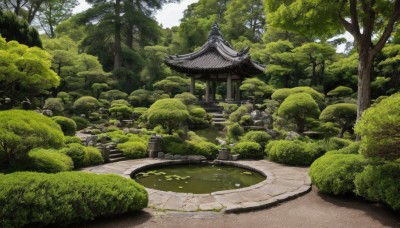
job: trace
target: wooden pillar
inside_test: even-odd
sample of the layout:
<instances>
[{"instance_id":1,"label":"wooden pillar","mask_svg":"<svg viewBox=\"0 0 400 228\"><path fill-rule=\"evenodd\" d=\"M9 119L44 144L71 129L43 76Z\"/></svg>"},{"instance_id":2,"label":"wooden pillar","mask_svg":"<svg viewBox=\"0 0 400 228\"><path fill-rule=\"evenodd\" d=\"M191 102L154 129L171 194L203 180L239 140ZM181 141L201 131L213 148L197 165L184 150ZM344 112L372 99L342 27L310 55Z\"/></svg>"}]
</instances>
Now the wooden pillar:
<instances>
[{"instance_id":1,"label":"wooden pillar","mask_svg":"<svg viewBox=\"0 0 400 228\"><path fill-rule=\"evenodd\" d=\"M211 97L212 101L216 101L216 83L214 80L211 85L212 89L212 99Z\"/></svg>"},{"instance_id":2,"label":"wooden pillar","mask_svg":"<svg viewBox=\"0 0 400 228\"><path fill-rule=\"evenodd\" d=\"M228 101L232 100L232 76L233 75L229 74L227 76L227 93L226 100Z\"/></svg>"},{"instance_id":3,"label":"wooden pillar","mask_svg":"<svg viewBox=\"0 0 400 228\"><path fill-rule=\"evenodd\" d=\"M191 77L190 92L192 95L195 95L195 80L194 76L192 77Z\"/></svg>"},{"instance_id":4,"label":"wooden pillar","mask_svg":"<svg viewBox=\"0 0 400 228\"><path fill-rule=\"evenodd\" d=\"M235 96L235 100L238 102L240 102L241 98L241 93L240 88L241 84L241 80L237 80L236 82L235 80L235 93L236 91Z\"/></svg>"},{"instance_id":5,"label":"wooden pillar","mask_svg":"<svg viewBox=\"0 0 400 228\"><path fill-rule=\"evenodd\" d=\"M210 81L208 80L206 80L206 90L205 97L205 101L208 102L210 101Z\"/></svg>"}]
</instances>

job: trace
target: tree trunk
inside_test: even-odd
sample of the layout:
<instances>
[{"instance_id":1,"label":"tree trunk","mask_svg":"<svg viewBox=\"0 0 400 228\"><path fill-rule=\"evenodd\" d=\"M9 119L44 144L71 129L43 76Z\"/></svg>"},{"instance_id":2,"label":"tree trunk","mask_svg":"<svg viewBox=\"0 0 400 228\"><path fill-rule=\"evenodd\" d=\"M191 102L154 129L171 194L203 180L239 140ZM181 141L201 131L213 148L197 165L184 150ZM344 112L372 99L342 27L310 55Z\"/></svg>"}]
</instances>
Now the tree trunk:
<instances>
[{"instance_id":1,"label":"tree trunk","mask_svg":"<svg viewBox=\"0 0 400 228\"><path fill-rule=\"evenodd\" d=\"M313 86L317 86L317 76L316 71L317 63L314 61L312 61L312 78L311 85Z\"/></svg>"},{"instance_id":2,"label":"tree trunk","mask_svg":"<svg viewBox=\"0 0 400 228\"><path fill-rule=\"evenodd\" d=\"M114 70L117 70L121 68L121 21L120 23L121 0L116 0L115 7L115 29L114 52Z\"/></svg>"},{"instance_id":3,"label":"tree trunk","mask_svg":"<svg viewBox=\"0 0 400 228\"><path fill-rule=\"evenodd\" d=\"M358 75L358 100L357 102L358 106L357 115L357 119L358 121L361 117L363 111L370 107L371 89L370 90L371 80L371 73L373 69L373 62L374 56L367 52L369 51L360 50L359 58ZM365 47L366 50L369 47Z\"/></svg>"}]
</instances>

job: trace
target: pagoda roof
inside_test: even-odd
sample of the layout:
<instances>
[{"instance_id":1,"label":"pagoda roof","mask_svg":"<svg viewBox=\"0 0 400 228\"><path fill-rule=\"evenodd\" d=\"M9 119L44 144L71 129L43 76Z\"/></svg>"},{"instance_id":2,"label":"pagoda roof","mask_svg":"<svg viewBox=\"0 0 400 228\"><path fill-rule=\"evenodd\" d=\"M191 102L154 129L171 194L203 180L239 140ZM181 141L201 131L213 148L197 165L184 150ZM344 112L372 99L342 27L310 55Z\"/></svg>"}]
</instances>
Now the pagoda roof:
<instances>
[{"instance_id":1,"label":"pagoda roof","mask_svg":"<svg viewBox=\"0 0 400 228\"><path fill-rule=\"evenodd\" d=\"M220 31L217 23L215 23L212 28L207 41L199 50L192 53L181 55L171 55L165 58L165 63L172 69L179 72L189 74L202 74L225 73L233 73L242 76L250 76L260 74L265 71L265 66L262 65L251 60L248 47L238 52L233 49L229 43L225 41Z\"/></svg>"}]
</instances>

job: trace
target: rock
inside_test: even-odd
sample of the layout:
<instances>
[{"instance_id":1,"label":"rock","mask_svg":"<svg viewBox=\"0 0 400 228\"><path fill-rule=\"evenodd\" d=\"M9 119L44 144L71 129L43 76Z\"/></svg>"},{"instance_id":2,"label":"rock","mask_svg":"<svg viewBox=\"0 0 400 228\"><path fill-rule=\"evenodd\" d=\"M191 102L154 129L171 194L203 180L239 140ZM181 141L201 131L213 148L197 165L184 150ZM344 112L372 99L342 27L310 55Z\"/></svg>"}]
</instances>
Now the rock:
<instances>
[{"instance_id":1,"label":"rock","mask_svg":"<svg viewBox=\"0 0 400 228\"><path fill-rule=\"evenodd\" d=\"M273 119L272 115L268 114L265 113L262 117L261 119L264 125L269 126L267 127L272 127L273 125Z\"/></svg>"},{"instance_id":2,"label":"rock","mask_svg":"<svg viewBox=\"0 0 400 228\"><path fill-rule=\"evenodd\" d=\"M288 133L288 134L286 138L286 140L290 140L291 141L295 140L301 136L297 133L292 131L291 131L289 132Z\"/></svg>"},{"instance_id":3,"label":"rock","mask_svg":"<svg viewBox=\"0 0 400 228\"><path fill-rule=\"evenodd\" d=\"M80 117L82 118L86 118L85 114L81 114Z\"/></svg>"},{"instance_id":4,"label":"rock","mask_svg":"<svg viewBox=\"0 0 400 228\"><path fill-rule=\"evenodd\" d=\"M96 135L91 135L86 137L86 141L85 145L88 146L95 146L97 144L98 136Z\"/></svg>"},{"instance_id":5,"label":"rock","mask_svg":"<svg viewBox=\"0 0 400 228\"><path fill-rule=\"evenodd\" d=\"M158 152L158 157L159 159L163 159L165 156L166 155L162 152Z\"/></svg>"},{"instance_id":6,"label":"rock","mask_svg":"<svg viewBox=\"0 0 400 228\"><path fill-rule=\"evenodd\" d=\"M262 116L261 117L261 112L259 110L255 110L251 112L250 115L251 116L253 121L258 120L260 120Z\"/></svg>"},{"instance_id":7,"label":"rock","mask_svg":"<svg viewBox=\"0 0 400 228\"><path fill-rule=\"evenodd\" d=\"M181 159L181 155L174 155L173 158L175 160L180 160Z\"/></svg>"},{"instance_id":8,"label":"rock","mask_svg":"<svg viewBox=\"0 0 400 228\"><path fill-rule=\"evenodd\" d=\"M175 157L171 154L167 153L168 154L165 154L164 158L167 159L171 160Z\"/></svg>"},{"instance_id":9,"label":"rock","mask_svg":"<svg viewBox=\"0 0 400 228\"><path fill-rule=\"evenodd\" d=\"M130 132L129 128L124 128L123 130L126 134L130 133Z\"/></svg>"},{"instance_id":10,"label":"rock","mask_svg":"<svg viewBox=\"0 0 400 228\"><path fill-rule=\"evenodd\" d=\"M51 117L53 116L53 114L52 110L48 109L46 109L42 111L42 114L46 116Z\"/></svg>"},{"instance_id":11,"label":"rock","mask_svg":"<svg viewBox=\"0 0 400 228\"><path fill-rule=\"evenodd\" d=\"M270 129L266 129L267 133L274 139L276 139L280 136L280 132L279 132L275 130Z\"/></svg>"},{"instance_id":12,"label":"rock","mask_svg":"<svg viewBox=\"0 0 400 228\"><path fill-rule=\"evenodd\" d=\"M256 126L264 126L264 124L262 120L255 120L253 125Z\"/></svg>"},{"instance_id":13,"label":"rock","mask_svg":"<svg viewBox=\"0 0 400 228\"><path fill-rule=\"evenodd\" d=\"M222 145L226 145L226 141L222 139L216 138L218 139L216 139L219 144Z\"/></svg>"}]
</instances>

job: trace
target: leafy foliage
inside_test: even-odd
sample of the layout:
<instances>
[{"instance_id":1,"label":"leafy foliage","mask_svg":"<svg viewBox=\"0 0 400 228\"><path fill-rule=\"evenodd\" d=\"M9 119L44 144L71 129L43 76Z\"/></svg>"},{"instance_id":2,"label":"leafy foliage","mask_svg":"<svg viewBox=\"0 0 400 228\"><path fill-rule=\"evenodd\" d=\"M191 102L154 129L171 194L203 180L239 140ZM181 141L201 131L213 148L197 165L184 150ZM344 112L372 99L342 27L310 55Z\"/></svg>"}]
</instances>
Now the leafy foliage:
<instances>
[{"instance_id":1,"label":"leafy foliage","mask_svg":"<svg viewBox=\"0 0 400 228\"><path fill-rule=\"evenodd\" d=\"M31 162L30 166L33 171L49 173L54 173L66 171L71 171L74 167L72 159L68 156L62 153L53 150L41 149L35 149L28 152L30 162Z\"/></svg>"},{"instance_id":2,"label":"leafy foliage","mask_svg":"<svg viewBox=\"0 0 400 228\"><path fill-rule=\"evenodd\" d=\"M264 154L260 144L259 144L255 142L249 142L243 141L238 143L233 147L231 152L234 153L240 154L240 158L245 159L260 159L262 158Z\"/></svg>"},{"instance_id":3,"label":"leafy foliage","mask_svg":"<svg viewBox=\"0 0 400 228\"><path fill-rule=\"evenodd\" d=\"M145 158L147 155L147 147L144 143L140 142L133 142L127 141L129 142L122 143L117 145L117 148L122 151L125 157L135 159L141 158Z\"/></svg>"},{"instance_id":4,"label":"leafy foliage","mask_svg":"<svg viewBox=\"0 0 400 228\"><path fill-rule=\"evenodd\" d=\"M71 136L75 135L77 128L77 126L74 120L67 117L61 116L55 116L51 118L53 119L51 120L55 121L58 125L60 125L62 132L63 130L64 135L68 135Z\"/></svg>"},{"instance_id":5,"label":"leafy foliage","mask_svg":"<svg viewBox=\"0 0 400 228\"><path fill-rule=\"evenodd\" d=\"M270 160L285 164L292 165L302 166L303 165L310 165L315 159L321 155L321 151L317 148L313 147L315 145L309 144L305 144L304 142L298 141L277 140L275 141L271 141L266 145L265 151L268 156Z\"/></svg>"},{"instance_id":6,"label":"leafy foliage","mask_svg":"<svg viewBox=\"0 0 400 228\"><path fill-rule=\"evenodd\" d=\"M366 160L360 155L350 154L330 154L321 157L316 160L310 167L309 174L313 184L317 186L320 191L336 195L350 193L355 189L354 180L357 174L362 172L366 164Z\"/></svg>"},{"instance_id":7,"label":"leafy foliage","mask_svg":"<svg viewBox=\"0 0 400 228\"><path fill-rule=\"evenodd\" d=\"M355 104L350 104L341 103L337 104L331 105L325 108L321 113L319 119L326 122L331 121L331 122L335 122L341 126L341 130L340 135L339 137L343 137L343 134L347 131L352 131L354 125L357 117L357 105Z\"/></svg>"},{"instance_id":8,"label":"leafy foliage","mask_svg":"<svg viewBox=\"0 0 400 228\"><path fill-rule=\"evenodd\" d=\"M56 174L48 174L29 172L19 172L11 174L3 175L0 179L0 203L2 207L0 214L1 219L0 224L3 227L44 226L52 225L57 226L64 226L73 223L91 220L96 217L107 215L113 215L128 212L135 212L146 207L148 202L148 194L144 188L132 180L115 175L101 175L82 172L64 172Z\"/></svg>"},{"instance_id":9,"label":"leafy foliage","mask_svg":"<svg viewBox=\"0 0 400 228\"><path fill-rule=\"evenodd\" d=\"M97 148L93 147L84 147L84 154L85 152L84 160L83 162L85 166L96 165L98 165L104 163L104 160L101 153Z\"/></svg>"},{"instance_id":10,"label":"leafy foliage","mask_svg":"<svg viewBox=\"0 0 400 228\"><path fill-rule=\"evenodd\" d=\"M79 143L71 143L61 150L59 151L67 155L73 160L75 169L76 168L83 167L85 164L84 160L85 158L85 147Z\"/></svg>"},{"instance_id":11,"label":"leafy foliage","mask_svg":"<svg viewBox=\"0 0 400 228\"><path fill-rule=\"evenodd\" d=\"M88 116L89 116L89 112L93 111L97 108L99 107L99 103L97 99L93 97L89 96L85 96L81 97L74 102L73 106L78 112L86 114Z\"/></svg>"},{"instance_id":12,"label":"leafy foliage","mask_svg":"<svg viewBox=\"0 0 400 228\"><path fill-rule=\"evenodd\" d=\"M271 136L267 133L264 131L248 131L241 139L241 140L246 141L256 142L256 143L260 144L263 149L265 148L265 146L271 138Z\"/></svg>"},{"instance_id":13,"label":"leafy foliage","mask_svg":"<svg viewBox=\"0 0 400 228\"><path fill-rule=\"evenodd\" d=\"M312 96L313 99L318 103L320 103L324 101L324 95L318 92L310 87L296 87L294 88L287 88L276 90L271 96L271 98L280 102L282 102L288 97L293 94L300 93L306 93Z\"/></svg>"},{"instance_id":14,"label":"leafy foliage","mask_svg":"<svg viewBox=\"0 0 400 228\"><path fill-rule=\"evenodd\" d=\"M388 159L395 159L400 158L399 142L400 132L400 92L383 100L378 104L365 111L360 119L355 126L355 130L357 134L361 135L361 142L360 151L364 156L371 157L380 157Z\"/></svg>"}]
</instances>

